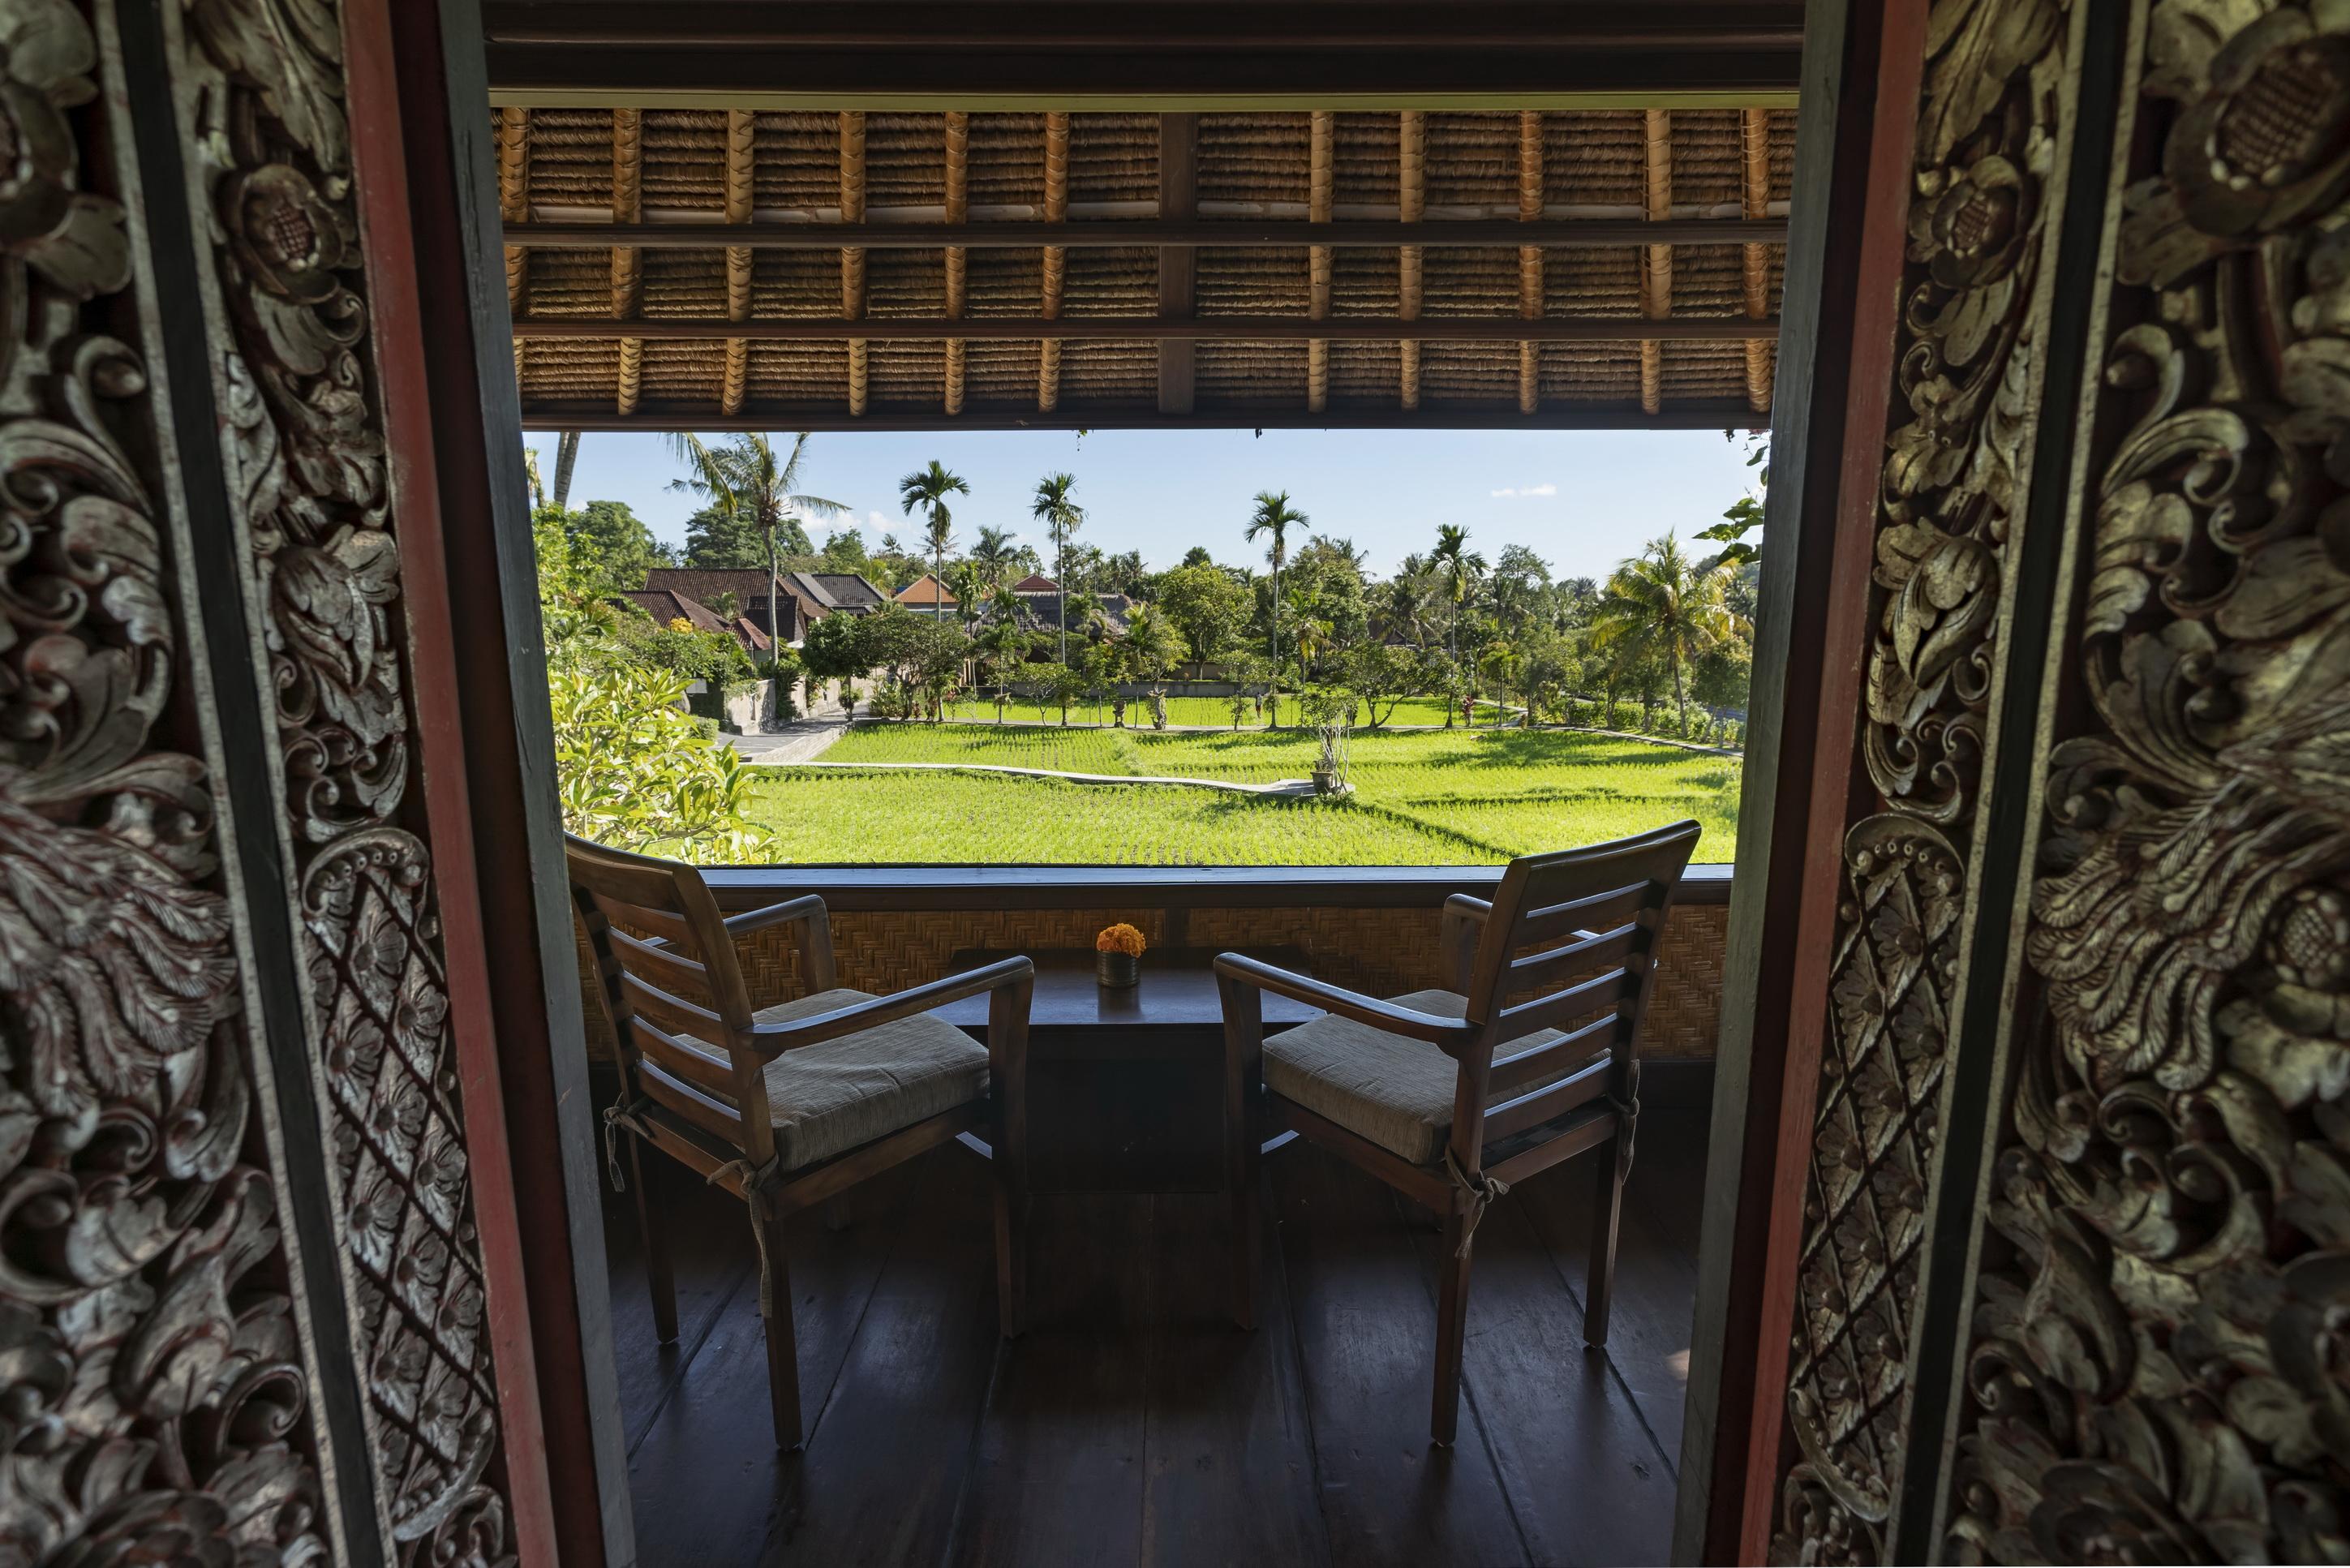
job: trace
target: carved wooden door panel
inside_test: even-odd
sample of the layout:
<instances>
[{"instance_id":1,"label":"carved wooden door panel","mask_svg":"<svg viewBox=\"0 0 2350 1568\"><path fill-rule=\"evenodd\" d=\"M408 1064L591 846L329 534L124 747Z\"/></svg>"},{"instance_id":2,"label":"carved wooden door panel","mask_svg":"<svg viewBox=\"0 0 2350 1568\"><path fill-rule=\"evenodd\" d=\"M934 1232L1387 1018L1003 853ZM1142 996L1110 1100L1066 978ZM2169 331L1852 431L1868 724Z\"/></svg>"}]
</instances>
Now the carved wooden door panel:
<instances>
[{"instance_id":1,"label":"carved wooden door panel","mask_svg":"<svg viewBox=\"0 0 2350 1568\"><path fill-rule=\"evenodd\" d=\"M455 817L427 806L407 519L411 497L394 478L347 91L348 15L330 0L0 0L0 1561L488 1563L554 1560L544 1453L507 1438L538 1423L526 1314L496 1272L516 1250L494 1058L462 1057L450 1007L448 924L477 921L467 861L449 877L433 849ZM469 1156L494 1130L489 1189Z\"/></svg>"},{"instance_id":2,"label":"carved wooden door panel","mask_svg":"<svg viewBox=\"0 0 2350 1568\"><path fill-rule=\"evenodd\" d=\"M1930 6L1916 131L1892 413L1877 492L1866 691L1819 1074L1805 1094L1810 1126L1770 1552L1785 1561L2322 1561L2344 1555L2350 1453L2350 17L2333 5L2184 0L1944 0Z\"/></svg>"}]
</instances>

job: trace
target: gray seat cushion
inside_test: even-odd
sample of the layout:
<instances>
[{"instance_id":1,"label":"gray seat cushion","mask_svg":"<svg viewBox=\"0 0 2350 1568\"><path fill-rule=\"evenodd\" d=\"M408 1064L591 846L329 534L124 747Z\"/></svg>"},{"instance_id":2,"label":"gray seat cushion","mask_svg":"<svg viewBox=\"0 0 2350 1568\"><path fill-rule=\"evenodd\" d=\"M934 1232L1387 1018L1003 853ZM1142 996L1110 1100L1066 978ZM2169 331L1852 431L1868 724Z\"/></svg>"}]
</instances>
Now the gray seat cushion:
<instances>
[{"instance_id":1,"label":"gray seat cushion","mask_svg":"<svg viewBox=\"0 0 2350 1568\"><path fill-rule=\"evenodd\" d=\"M1430 1165L1441 1160L1453 1115L1459 1065L1437 1046L1332 1014L1267 1038L1263 1048L1263 1080L1274 1093L1415 1164ZM1465 998L1451 992L1429 989L1388 999L1398 1006L1454 1019L1465 1016ZM1544 1029L1512 1041L1499 1054L1513 1054L1561 1038L1558 1031ZM1530 1085L1493 1098L1515 1097L1536 1086Z\"/></svg>"},{"instance_id":2,"label":"gray seat cushion","mask_svg":"<svg viewBox=\"0 0 2350 1568\"><path fill-rule=\"evenodd\" d=\"M953 1026L925 1012L840 1038L785 1052L764 1067L765 1088L780 1168L794 1169L816 1163L985 1096L989 1086L988 1052ZM790 1022L872 999L870 992L837 988L762 1010L755 1015L759 1023Z\"/></svg>"}]
</instances>

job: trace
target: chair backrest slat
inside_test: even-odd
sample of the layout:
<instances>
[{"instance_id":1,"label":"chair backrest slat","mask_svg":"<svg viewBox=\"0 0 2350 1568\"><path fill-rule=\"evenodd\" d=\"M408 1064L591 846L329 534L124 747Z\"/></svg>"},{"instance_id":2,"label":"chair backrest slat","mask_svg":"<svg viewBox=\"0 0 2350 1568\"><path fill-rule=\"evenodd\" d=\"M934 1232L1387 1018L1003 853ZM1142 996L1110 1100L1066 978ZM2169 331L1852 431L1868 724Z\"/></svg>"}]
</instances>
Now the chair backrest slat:
<instances>
[{"instance_id":1,"label":"chair backrest slat","mask_svg":"<svg viewBox=\"0 0 2350 1568\"><path fill-rule=\"evenodd\" d=\"M1583 1065L1610 1048L1617 1021L1612 1012L1588 1022L1554 1040L1493 1061L1488 1084L1489 1094L1510 1092L1558 1077Z\"/></svg>"},{"instance_id":2,"label":"chair backrest slat","mask_svg":"<svg viewBox=\"0 0 2350 1568\"><path fill-rule=\"evenodd\" d=\"M1686 821L1632 838L1512 861L1496 890L1469 977L1463 1012L1481 1037L1461 1052L1451 1147L1466 1169L1479 1169L1484 1141L1528 1132L1602 1096L1626 1103L1634 1096L1635 1051L1667 912L1700 836L1699 824ZM1512 1053L1510 1044L1552 1028L1568 1030L1565 1037Z\"/></svg>"},{"instance_id":3,"label":"chair backrest slat","mask_svg":"<svg viewBox=\"0 0 2350 1568\"><path fill-rule=\"evenodd\" d=\"M636 1077L638 1089L647 1098L732 1147L742 1147L746 1140L747 1126L735 1109L705 1094L650 1061L640 1062Z\"/></svg>"},{"instance_id":4,"label":"chair backrest slat","mask_svg":"<svg viewBox=\"0 0 2350 1568\"><path fill-rule=\"evenodd\" d=\"M1483 1123L1487 1139L1503 1138L1553 1119L1606 1095L1611 1062L1602 1060L1591 1062L1581 1070L1534 1092L1489 1107Z\"/></svg>"},{"instance_id":5,"label":"chair backrest slat","mask_svg":"<svg viewBox=\"0 0 2350 1568\"><path fill-rule=\"evenodd\" d=\"M723 1100L733 1099L733 1064L721 1054L705 1046L691 1036L674 1034L652 1023L640 1012L632 1022L636 1046L643 1058L664 1072Z\"/></svg>"},{"instance_id":6,"label":"chair backrest slat","mask_svg":"<svg viewBox=\"0 0 2350 1568\"><path fill-rule=\"evenodd\" d=\"M639 937L616 926L609 933L620 967L631 973L656 979L663 989L678 996L712 1000L709 968L673 947Z\"/></svg>"},{"instance_id":7,"label":"chair backrest slat","mask_svg":"<svg viewBox=\"0 0 2350 1568\"><path fill-rule=\"evenodd\" d=\"M750 1036L754 1012L730 935L702 875L689 865L603 847L567 835L567 864L577 911L594 953L627 1077L634 1090L733 1146L759 1165L773 1158L773 1143L762 1062Z\"/></svg>"}]
</instances>

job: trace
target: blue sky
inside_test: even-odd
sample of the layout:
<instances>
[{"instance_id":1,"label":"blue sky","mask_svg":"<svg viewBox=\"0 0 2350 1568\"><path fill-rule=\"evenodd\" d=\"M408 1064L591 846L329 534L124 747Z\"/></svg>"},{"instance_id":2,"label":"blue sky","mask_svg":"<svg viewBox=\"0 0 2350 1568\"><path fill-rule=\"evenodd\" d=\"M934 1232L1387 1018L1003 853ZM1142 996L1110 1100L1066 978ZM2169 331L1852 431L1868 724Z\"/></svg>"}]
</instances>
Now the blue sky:
<instances>
[{"instance_id":1,"label":"blue sky","mask_svg":"<svg viewBox=\"0 0 2350 1568\"><path fill-rule=\"evenodd\" d=\"M957 538L968 544L981 524L1011 527L1044 549L1042 535L1028 516L1028 496L1041 474L1071 471L1089 518L1080 538L1109 553L1138 548L1155 569L1172 566L1196 542L1227 563L1254 560L1263 551L1241 536L1255 493L1286 489L1315 531L1351 537L1382 576L1406 553L1428 548L1440 523L1461 523L1488 560L1512 542L1534 547L1563 576L1598 576L1669 527L1687 536L1710 524L1751 484L1743 447L1715 431L1457 431L1237 430L1187 431L826 433L812 438L803 488L849 504L870 545L889 528L909 542L919 528L899 514L895 482L935 456L972 483L972 494L954 504ZM658 435L585 434L569 499L626 501L661 539L679 545L695 498L666 489L679 469ZM551 477L554 433L526 433Z\"/></svg>"}]
</instances>

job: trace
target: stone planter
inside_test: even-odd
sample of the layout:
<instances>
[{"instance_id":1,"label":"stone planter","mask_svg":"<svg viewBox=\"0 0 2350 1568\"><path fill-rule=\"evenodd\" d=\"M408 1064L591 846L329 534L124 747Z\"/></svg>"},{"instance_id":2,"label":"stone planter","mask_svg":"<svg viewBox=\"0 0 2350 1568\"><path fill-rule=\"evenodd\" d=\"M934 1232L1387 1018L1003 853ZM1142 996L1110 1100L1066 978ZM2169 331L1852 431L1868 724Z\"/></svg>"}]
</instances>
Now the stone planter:
<instances>
[{"instance_id":1,"label":"stone planter","mask_svg":"<svg viewBox=\"0 0 2350 1568\"><path fill-rule=\"evenodd\" d=\"M1138 985L1139 977L1139 960L1136 955L1108 950L1097 950L1097 974L1098 984L1104 988L1128 989Z\"/></svg>"}]
</instances>

